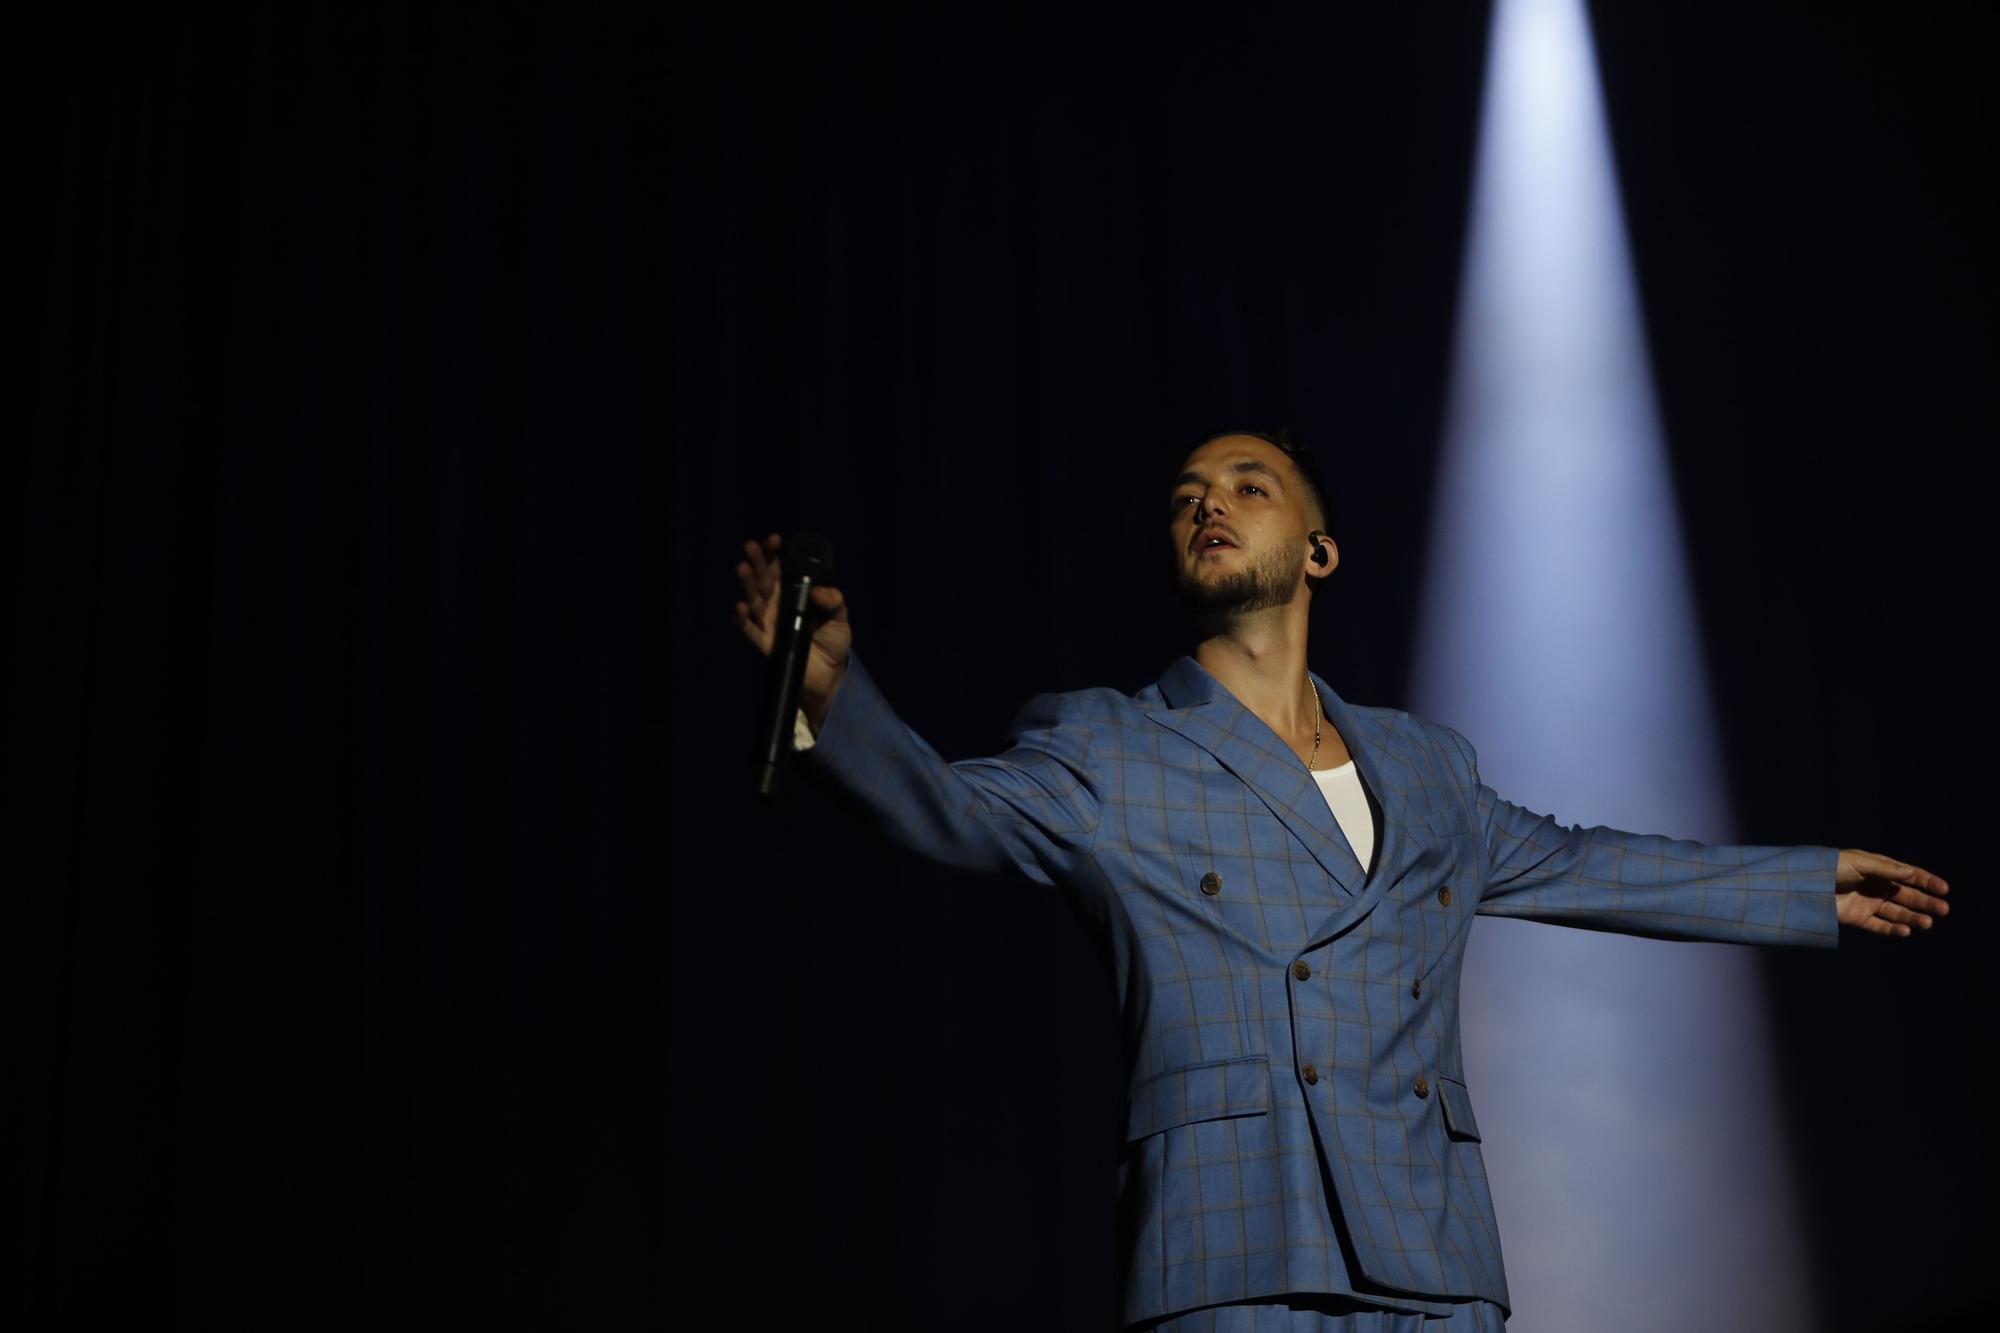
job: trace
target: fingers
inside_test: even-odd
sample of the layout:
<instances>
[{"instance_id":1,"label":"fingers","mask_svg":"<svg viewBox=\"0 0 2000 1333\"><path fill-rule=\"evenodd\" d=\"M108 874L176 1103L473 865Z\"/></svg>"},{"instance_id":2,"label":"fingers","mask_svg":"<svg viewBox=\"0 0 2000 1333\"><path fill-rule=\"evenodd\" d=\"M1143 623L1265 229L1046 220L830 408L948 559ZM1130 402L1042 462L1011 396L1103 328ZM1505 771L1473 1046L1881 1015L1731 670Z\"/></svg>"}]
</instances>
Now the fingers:
<instances>
[{"instance_id":1,"label":"fingers","mask_svg":"<svg viewBox=\"0 0 2000 1333\"><path fill-rule=\"evenodd\" d=\"M762 652L769 653L771 636L765 628L761 617L752 615L750 608L743 602L739 601L733 606L733 620L749 641Z\"/></svg>"},{"instance_id":2,"label":"fingers","mask_svg":"<svg viewBox=\"0 0 2000 1333\"><path fill-rule=\"evenodd\" d=\"M753 539L744 543L747 560L738 562L736 569L742 584L746 600L754 612L768 595L780 576L781 567L774 551L780 539L777 533L772 533L763 546Z\"/></svg>"},{"instance_id":3,"label":"fingers","mask_svg":"<svg viewBox=\"0 0 2000 1333\"><path fill-rule=\"evenodd\" d=\"M1859 867L1869 874L1892 880L1898 883L1941 894L1949 891L1949 884L1939 876L1919 866L1880 854L1855 849L1859 856L1866 859L1867 864Z\"/></svg>"},{"instance_id":4,"label":"fingers","mask_svg":"<svg viewBox=\"0 0 2000 1333\"><path fill-rule=\"evenodd\" d=\"M839 588L822 585L812 589L809 596L815 610L822 618L845 622L848 618L844 596Z\"/></svg>"},{"instance_id":5,"label":"fingers","mask_svg":"<svg viewBox=\"0 0 2000 1333\"><path fill-rule=\"evenodd\" d=\"M1948 892L1949 886L1942 878L1922 868L1887 857L1877 857L1879 864L1872 872L1893 887L1885 896L1884 911L1880 913L1892 921L1908 924L1915 923L1926 929L1932 924L1929 914L1941 916L1949 913L1949 904L1940 895ZM1889 915L1888 909L1891 905L1903 915Z\"/></svg>"},{"instance_id":6,"label":"fingers","mask_svg":"<svg viewBox=\"0 0 2000 1333\"><path fill-rule=\"evenodd\" d=\"M1896 937L1906 937L1918 930L1929 931L1935 923L1934 917L1949 913L1949 904L1941 899L1906 886L1897 886L1893 893L1885 895L1876 901L1872 915L1858 924L1869 932Z\"/></svg>"},{"instance_id":7,"label":"fingers","mask_svg":"<svg viewBox=\"0 0 2000 1333\"><path fill-rule=\"evenodd\" d=\"M1949 886L1941 877L1920 867L1890 859L1888 876L1903 884L1937 893L1948 893Z\"/></svg>"},{"instance_id":8,"label":"fingers","mask_svg":"<svg viewBox=\"0 0 2000 1333\"><path fill-rule=\"evenodd\" d=\"M776 556L776 550L782 538L774 531L761 546L755 539L744 542L747 560L738 563L736 570L743 584L745 597L754 613L780 577L780 563Z\"/></svg>"},{"instance_id":9,"label":"fingers","mask_svg":"<svg viewBox=\"0 0 2000 1333\"><path fill-rule=\"evenodd\" d=\"M773 531L761 545L754 539L744 542L745 559L735 565L743 598L732 607L732 618L750 641L762 651L768 652L771 638L769 624L773 589L780 575L780 564L776 552L782 537Z\"/></svg>"},{"instance_id":10,"label":"fingers","mask_svg":"<svg viewBox=\"0 0 2000 1333\"><path fill-rule=\"evenodd\" d=\"M775 582L778 576L777 549L781 542L780 534L773 532L766 538L762 548L754 540L746 541L745 548L749 555L749 562L755 575L758 586L767 591Z\"/></svg>"},{"instance_id":11,"label":"fingers","mask_svg":"<svg viewBox=\"0 0 2000 1333\"><path fill-rule=\"evenodd\" d=\"M1949 913L1949 904L1941 898L1924 893L1919 890L1905 886L1898 889L1887 901L1905 909L1911 909L1921 913L1930 913L1941 916Z\"/></svg>"},{"instance_id":12,"label":"fingers","mask_svg":"<svg viewBox=\"0 0 2000 1333\"><path fill-rule=\"evenodd\" d=\"M1892 900L1886 900L1878 905L1874 916L1878 919L1909 928L1929 929L1933 923L1932 917L1920 911L1913 910Z\"/></svg>"}]
</instances>

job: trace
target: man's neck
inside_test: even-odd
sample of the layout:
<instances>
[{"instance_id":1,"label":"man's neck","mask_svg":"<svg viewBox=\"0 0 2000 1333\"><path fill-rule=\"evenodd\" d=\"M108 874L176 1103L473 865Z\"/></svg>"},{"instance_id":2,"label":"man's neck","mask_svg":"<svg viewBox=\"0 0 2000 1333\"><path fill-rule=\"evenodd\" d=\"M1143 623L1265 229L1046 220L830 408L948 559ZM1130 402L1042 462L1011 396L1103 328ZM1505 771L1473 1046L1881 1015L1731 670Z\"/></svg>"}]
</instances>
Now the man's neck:
<instances>
[{"instance_id":1,"label":"man's neck","mask_svg":"<svg viewBox=\"0 0 2000 1333\"><path fill-rule=\"evenodd\" d=\"M1312 734L1319 713L1307 683L1305 607L1296 605L1256 613L1207 632L1191 655L1241 703L1287 741Z\"/></svg>"}]
</instances>

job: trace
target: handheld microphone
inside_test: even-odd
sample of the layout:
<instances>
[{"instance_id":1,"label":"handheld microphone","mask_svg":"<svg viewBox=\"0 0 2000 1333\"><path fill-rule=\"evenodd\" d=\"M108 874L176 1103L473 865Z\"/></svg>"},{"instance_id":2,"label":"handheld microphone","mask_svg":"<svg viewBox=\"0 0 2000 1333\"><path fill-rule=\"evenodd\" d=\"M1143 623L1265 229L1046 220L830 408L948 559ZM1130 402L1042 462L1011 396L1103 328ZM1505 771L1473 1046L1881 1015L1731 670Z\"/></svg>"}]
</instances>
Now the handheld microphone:
<instances>
[{"instance_id":1,"label":"handheld microphone","mask_svg":"<svg viewBox=\"0 0 2000 1333\"><path fill-rule=\"evenodd\" d=\"M778 602L773 647L767 659L761 712L754 761L756 791L767 798L777 790L780 765L792 754L795 719L804 674L811 650L812 630L808 624L811 589L831 582L834 559L830 542L819 533L795 533L782 547L783 583L777 591Z\"/></svg>"}]
</instances>

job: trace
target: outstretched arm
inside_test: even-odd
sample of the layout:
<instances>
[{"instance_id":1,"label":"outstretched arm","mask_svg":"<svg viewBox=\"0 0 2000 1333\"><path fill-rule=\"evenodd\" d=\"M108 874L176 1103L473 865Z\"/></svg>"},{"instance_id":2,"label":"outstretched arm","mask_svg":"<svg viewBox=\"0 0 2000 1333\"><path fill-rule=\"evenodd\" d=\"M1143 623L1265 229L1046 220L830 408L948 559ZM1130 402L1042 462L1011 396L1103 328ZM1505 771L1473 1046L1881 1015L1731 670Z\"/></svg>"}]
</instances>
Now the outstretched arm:
<instances>
[{"instance_id":1,"label":"outstretched arm","mask_svg":"<svg viewBox=\"0 0 2000 1333\"><path fill-rule=\"evenodd\" d=\"M928 859L958 868L1022 876L1050 886L1071 876L1094 842L1103 806L1099 783L1090 762L1092 722L1073 695L1037 694L1016 714L1005 750L999 755L947 762L895 713L857 655L850 657L845 679L810 748L798 757L808 769L828 779L893 839Z\"/></svg>"},{"instance_id":2,"label":"outstretched arm","mask_svg":"<svg viewBox=\"0 0 2000 1333\"><path fill-rule=\"evenodd\" d=\"M1830 846L1712 844L1597 826L1564 827L1553 818L1505 800L1479 778L1476 753L1461 735L1451 732L1463 758L1486 851L1486 880L1477 910L1486 915L1509 916L1657 938L1832 947L1839 943L1835 888L1842 852Z\"/></svg>"},{"instance_id":3,"label":"outstretched arm","mask_svg":"<svg viewBox=\"0 0 2000 1333\"><path fill-rule=\"evenodd\" d=\"M1018 713L1004 754L949 763L899 719L853 650L846 603L838 589L820 588L813 595L819 616L803 687L802 714L795 728L796 763L829 781L896 841L933 861L963 869L1020 874L1047 885L1065 878L1093 843L1101 811L1100 794L1088 760L1093 726L1075 696L1039 694ZM776 587L781 577L774 533L765 544L745 543L746 560L736 566L744 594L733 616L753 645L767 655L772 649Z\"/></svg>"}]
</instances>

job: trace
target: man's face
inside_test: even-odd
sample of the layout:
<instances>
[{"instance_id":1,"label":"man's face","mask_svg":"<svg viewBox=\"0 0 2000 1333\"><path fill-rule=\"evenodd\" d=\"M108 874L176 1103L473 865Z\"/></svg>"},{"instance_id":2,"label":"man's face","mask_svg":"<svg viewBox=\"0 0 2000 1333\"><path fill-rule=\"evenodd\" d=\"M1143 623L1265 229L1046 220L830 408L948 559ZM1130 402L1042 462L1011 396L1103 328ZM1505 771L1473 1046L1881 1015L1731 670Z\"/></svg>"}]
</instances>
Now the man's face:
<instances>
[{"instance_id":1,"label":"man's face","mask_svg":"<svg viewBox=\"0 0 2000 1333\"><path fill-rule=\"evenodd\" d=\"M1171 525L1177 596L1186 610L1203 620L1232 616L1287 604L1297 595L1304 578L1309 523L1303 486L1280 449L1255 437L1236 435L1207 441L1186 458L1171 494Z\"/></svg>"}]
</instances>

